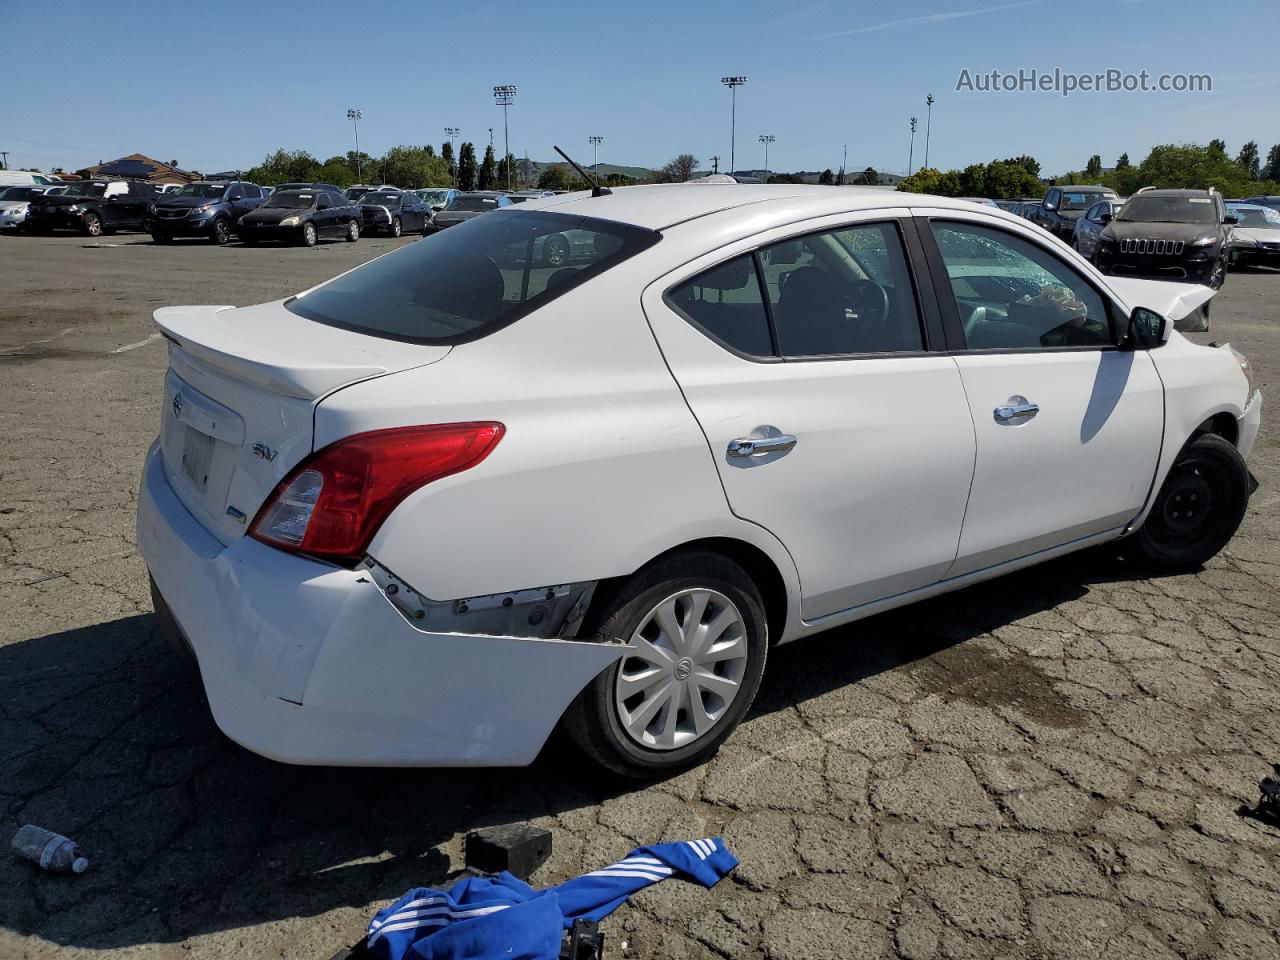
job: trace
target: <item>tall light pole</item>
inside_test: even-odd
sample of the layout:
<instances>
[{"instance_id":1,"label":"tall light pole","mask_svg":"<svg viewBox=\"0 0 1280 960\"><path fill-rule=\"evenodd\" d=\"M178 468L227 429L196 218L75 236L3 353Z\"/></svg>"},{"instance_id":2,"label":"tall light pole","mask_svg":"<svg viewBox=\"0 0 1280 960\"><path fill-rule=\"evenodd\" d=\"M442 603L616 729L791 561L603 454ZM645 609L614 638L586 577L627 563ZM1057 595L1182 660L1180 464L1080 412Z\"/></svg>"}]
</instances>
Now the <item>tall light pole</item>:
<instances>
[{"instance_id":1,"label":"tall light pole","mask_svg":"<svg viewBox=\"0 0 1280 960\"><path fill-rule=\"evenodd\" d=\"M509 141L508 108L513 103L517 93L517 86L513 84L495 85L493 91L495 103L503 108L504 116L504 158L510 155ZM510 167L508 163L508 189L512 188Z\"/></svg>"},{"instance_id":2,"label":"tall light pole","mask_svg":"<svg viewBox=\"0 0 1280 960\"><path fill-rule=\"evenodd\" d=\"M912 175L913 160L914 138L917 127L917 118L914 116L910 116L910 142L909 155L908 176Z\"/></svg>"},{"instance_id":3,"label":"tall light pole","mask_svg":"<svg viewBox=\"0 0 1280 960\"><path fill-rule=\"evenodd\" d=\"M713 172L718 174L719 156L715 155L710 158L713 163Z\"/></svg>"},{"instance_id":4,"label":"tall light pole","mask_svg":"<svg viewBox=\"0 0 1280 960\"><path fill-rule=\"evenodd\" d=\"M746 83L748 78L744 76L725 76L720 81L731 89L731 154L729 175L733 174L735 167L736 125L736 87Z\"/></svg>"},{"instance_id":5,"label":"tall light pole","mask_svg":"<svg viewBox=\"0 0 1280 960\"><path fill-rule=\"evenodd\" d=\"M603 137L599 136L590 136L588 139L593 148L593 157L592 172L594 177L598 180L597 151L598 147L603 143Z\"/></svg>"},{"instance_id":6,"label":"tall light pole","mask_svg":"<svg viewBox=\"0 0 1280 960\"><path fill-rule=\"evenodd\" d=\"M776 137L772 135L763 134L758 137L758 141L764 145L764 170L766 183L768 180L769 172L768 155L769 145L775 141Z\"/></svg>"},{"instance_id":7,"label":"tall light pole","mask_svg":"<svg viewBox=\"0 0 1280 960\"><path fill-rule=\"evenodd\" d=\"M358 137L358 123L362 118L362 111L358 109L348 109L346 114L348 119L352 121L355 140L355 154L357 165L357 181L361 180L361 164Z\"/></svg>"},{"instance_id":8,"label":"tall light pole","mask_svg":"<svg viewBox=\"0 0 1280 960\"><path fill-rule=\"evenodd\" d=\"M460 128L454 127L447 127L443 129L445 134L449 139L450 145L450 154L451 178L456 186L456 170L457 162L454 153L454 144L455 138L461 133Z\"/></svg>"},{"instance_id":9,"label":"tall light pole","mask_svg":"<svg viewBox=\"0 0 1280 960\"><path fill-rule=\"evenodd\" d=\"M931 93L926 98L927 111L925 156L924 167L929 168L929 148L931 128L931 109L935 99Z\"/></svg>"}]
</instances>

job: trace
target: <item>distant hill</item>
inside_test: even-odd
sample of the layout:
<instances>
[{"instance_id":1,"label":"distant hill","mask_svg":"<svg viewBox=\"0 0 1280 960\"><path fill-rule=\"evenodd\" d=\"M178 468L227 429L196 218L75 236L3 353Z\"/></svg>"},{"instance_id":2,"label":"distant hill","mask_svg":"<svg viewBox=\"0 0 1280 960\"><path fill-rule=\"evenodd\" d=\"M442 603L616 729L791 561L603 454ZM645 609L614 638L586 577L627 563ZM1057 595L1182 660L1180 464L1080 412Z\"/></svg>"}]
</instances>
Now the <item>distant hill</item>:
<instances>
[{"instance_id":1,"label":"distant hill","mask_svg":"<svg viewBox=\"0 0 1280 960\"><path fill-rule=\"evenodd\" d=\"M612 174L619 174L641 180L648 180L653 176L654 171L646 167L618 165L602 162L597 165L600 177L606 177ZM554 161L529 161L535 169L535 176L540 175L543 170L549 167L565 163L559 159ZM585 157L575 156L574 159L587 170L591 171L590 156L589 152Z\"/></svg>"}]
</instances>

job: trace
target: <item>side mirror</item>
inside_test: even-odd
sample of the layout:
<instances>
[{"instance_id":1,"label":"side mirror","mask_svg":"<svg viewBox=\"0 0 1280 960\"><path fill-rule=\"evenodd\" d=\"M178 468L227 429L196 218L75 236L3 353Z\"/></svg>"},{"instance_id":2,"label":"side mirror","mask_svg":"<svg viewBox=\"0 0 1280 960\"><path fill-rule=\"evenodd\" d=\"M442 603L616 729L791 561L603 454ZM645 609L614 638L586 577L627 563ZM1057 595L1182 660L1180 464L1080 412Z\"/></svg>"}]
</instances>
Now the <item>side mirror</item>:
<instances>
[{"instance_id":1,"label":"side mirror","mask_svg":"<svg viewBox=\"0 0 1280 960\"><path fill-rule=\"evenodd\" d=\"M1052 211L1056 210L1056 204L1046 202L1043 205L1043 209L1048 211Z\"/></svg>"},{"instance_id":2,"label":"side mirror","mask_svg":"<svg viewBox=\"0 0 1280 960\"><path fill-rule=\"evenodd\" d=\"M1102 212L1099 217L1099 222L1104 223L1108 223L1113 221L1114 217L1113 213L1107 212Z\"/></svg>"},{"instance_id":3,"label":"side mirror","mask_svg":"<svg viewBox=\"0 0 1280 960\"><path fill-rule=\"evenodd\" d=\"M1224 223L1231 225L1238 224L1240 221L1238 216L1231 214L1229 214L1224 217Z\"/></svg>"},{"instance_id":4,"label":"side mirror","mask_svg":"<svg viewBox=\"0 0 1280 960\"><path fill-rule=\"evenodd\" d=\"M1168 340L1172 328L1166 317L1147 308L1137 307L1131 313L1128 320L1128 327L1121 345L1134 349L1149 349L1157 347Z\"/></svg>"}]
</instances>

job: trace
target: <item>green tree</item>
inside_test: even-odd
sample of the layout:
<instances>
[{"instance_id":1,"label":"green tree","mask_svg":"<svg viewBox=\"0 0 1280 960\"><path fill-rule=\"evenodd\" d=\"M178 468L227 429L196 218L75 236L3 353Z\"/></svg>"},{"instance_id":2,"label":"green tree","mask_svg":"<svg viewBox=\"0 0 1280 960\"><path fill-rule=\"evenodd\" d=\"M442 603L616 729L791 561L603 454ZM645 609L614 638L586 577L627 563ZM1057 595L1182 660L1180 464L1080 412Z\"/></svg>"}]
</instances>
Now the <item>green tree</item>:
<instances>
[{"instance_id":1,"label":"green tree","mask_svg":"<svg viewBox=\"0 0 1280 960\"><path fill-rule=\"evenodd\" d=\"M1034 157L1027 155L1021 155L1017 157L1007 159L1001 162L1008 164L1016 164L1025 168L1030 175L1038 180L1041 172L1041 165Z\"/></svg>"},{"instance_id":2,"label":"green tree","mask_svg":"<svg viewBox=\"0 0 1280 960\"><path fill-rule=\"evenodd\" d=\"M389 149L379 163L378 169L382 170L386 182L408 189L432 186L447 186L451 181L449 170L443 159L434 156L434 152L425 146L400 145Z\"/></svg>"},{"instance_id":3,"label":"green tree","mask_svg":"<svg viewBox=\"0 0 1280 960\"><path fill-rule=\"evenodd\" d=\"M309 182L317 180L321 164L306 150L288 151L281 147L266 156L261 164L246 173L246 180L266 185L274 185L286 182Z\"/></svg>"},{"instance_id":4,"label":"green tree","mask_svg":"<svg viewBox=\"0 0 1280 960\"><path fill-rule=\"evenodd\" d=\"M457 168L455 160L452 142L444 142L441 148L441 158L445 162L450 174L451 179L456 179L457 175Z\"/></svg>"},{"instance_id":5,"label":"green tree","mask_svg":"<svg viewBox=\"0 0 1280 960\"><path fill-rule=\"evenodd\" d=\"M477 164L475 150L473 144L465 141L461 146L459 151L457 175L458 185L460 189L467 191L475 189L477 173Z\"/></svg>"},{"instance_id":6,"label":"green tree","mask_svg":"<svg viewBox=\"0 0 1280 960\"><path fill-rule=\"evenodd\" d=\"M833 171L829 168L825 168L821 173L817 182L821 185L833 185L835 180Z\"/></svg>"},{"instance_id":7,"label":"green tree","mask_svg":"<svg viewBox=\"0 0 1280 960\"><path fill-rule=\"evenodd\" d=\"M1225 141L1221 139L1212 139L1207 149L1210 154L1223 159L1227 159L1227 151Z\"/></svg>"},{"instance_id":8,"label":"green tree","mask_svg":"<svg viewBox=\"0 0 1280 960\"><path fill-rule=\"evenodd\" d=\"M1266 166L1262 174L1267 180L1280 180L1280 142L1272 147L1268 154L1267 159Z\"/></svg>"},{"instance_id":9,"label":"green tree","mask_svg":"<svg viewBox=\"0 0 1280 960\"><path fill-rule=\"evenodd\" d=\"M487 145L478 175L478 185L480 190L493 190L496 186L497 166L493 146Z\"/></svg>"},{"instance_id":10,"label":"green tree","mask_svg":"<svg viewBox=\"0 0 1280 960\"><path fill-rule=\"evenodd\" d=\"M538 188L545 190L578 190L585 189L589 186L578 177L567 164L553 164L543 169L539 175Z\"/></svg>"},{"instance_id":11,"label":"green tree","mask_svg":"<svg viewBox=\"0 0 1280 960\"><path fill-rule=\"evenodd\" d=\"M685 182L689 180L699 165L699 161L691 154L683 153L677 155L667 162L658 173L667 182Z\"/></svg>"},{"instance_id":12,"label":"green tree","mask_svg":"<svg viewBox=\"0 0 1280 960\"><path fill-rule=\"evenodd\" d=\"M1023 164L994 161L987 165L984 175L985 191L984 196L994 199L1009 199L1037 195L1041 188L1038 178L1032 175Z\"/></svg>"},{"instance_id":13,"label":"green tree","mask_svg":"<svg viewBox=\"0 0 1280 960\"><path fill-rule=\"evenodd\" d=\"M905 192L938 195L938 185L942 175L938 169L925 167L917 170L910 176L905 178L898 183L897 190Z\"/></svg>"},{"instance_id":14,"label":"green tree","mask_svg":"<svg viewBox=\"0 0 1280 960\"><path fill-rule=\"evenodd\" d=\"M783 173L780 173L769 176L766 182L770 184L801 184L806 182L801 177L795 174Z\"/></svg>"},{"instance_id":15,"label":"green tree","mask_svg":"<svg viewBox=\"0 0 1280 960\"><path fill-rule=\"evenodd\" d=\"M320 182L331 183L345 188L356 181L354 169L348 165L346 156L331 156L321 164L317 173L316 180Z\"/></svg>"},{"instance_id":16,"label":"green tree","mask_svg":"<svg viewBox=\"0 0 1280 960\"><path fill-rule=\"evenodd\" d=\"M1260 178L1260 161L1258 143L1251 140L1242 147L1236 159L1236 163L1244 170L1249 179L1256 180Z\"/></svg>"},{"instance_id":17,"label":"green tree","mask_svg":"<svg viewBox=\"0 0 1280 960\"><path fill-rule=\"evenodd\" d=\"M1100 155L1096 154L1089 158L1085 168L1086 175L1091 178L1096 178L1102 175L1102 163Z\"/></svg>"},{"instance_id":18,"label":"green tree","mask_svg":"<svg viewBox=\"0 0 1280 960\"><path fill-rule=\"evenodd\" d=\"M495 183L499 189L508 189L508 185L518 185L521 178L518 175L520 171L520 166L512 154L508 154L496 164Z\"/></svg>"},{"instance_id":19,"label":"green tree","mask_svg":"<svg viewBox=\"0 0 1280 960\"><path fill-rule=\"evenodd\" d=\"M1126 151L1119 156L1116 162L1114 170L1118 171L1125 170L1130 168L1130 159Z\"/></svg>"},{"instance_id":20,"label":"green tree","mask_svg":"<svg viewBox=\"0 0 1280 960\"><path fill-rule=\"evenodd\" d=\"M863 170L853 182L856 185L866 185L870 186L879 184L879 176L876 170L869 166Z\"/></svg>"}]
</instances>

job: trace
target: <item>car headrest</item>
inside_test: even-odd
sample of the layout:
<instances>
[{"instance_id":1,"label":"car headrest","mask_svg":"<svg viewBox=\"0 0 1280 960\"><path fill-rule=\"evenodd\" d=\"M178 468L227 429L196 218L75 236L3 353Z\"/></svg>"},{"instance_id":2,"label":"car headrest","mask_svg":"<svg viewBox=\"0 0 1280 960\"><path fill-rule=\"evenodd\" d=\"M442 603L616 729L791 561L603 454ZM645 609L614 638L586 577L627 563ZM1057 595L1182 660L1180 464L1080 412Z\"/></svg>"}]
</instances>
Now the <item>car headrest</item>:
<instances>
[{"instance_id":1,"label":"car headrest","mask_svg":"<svg viewBox=\"0 0 1280 960\"><path fill-rule=\"evenodd\" d=\"M704 288L726 291L742 289L750 281L754 279L754 266L752 258L743 256L733 259L705 273L698 280L696 284Z\"/></svg>"}]
</instances>

